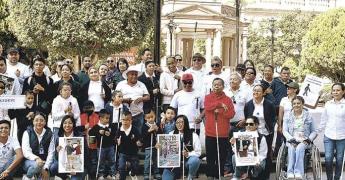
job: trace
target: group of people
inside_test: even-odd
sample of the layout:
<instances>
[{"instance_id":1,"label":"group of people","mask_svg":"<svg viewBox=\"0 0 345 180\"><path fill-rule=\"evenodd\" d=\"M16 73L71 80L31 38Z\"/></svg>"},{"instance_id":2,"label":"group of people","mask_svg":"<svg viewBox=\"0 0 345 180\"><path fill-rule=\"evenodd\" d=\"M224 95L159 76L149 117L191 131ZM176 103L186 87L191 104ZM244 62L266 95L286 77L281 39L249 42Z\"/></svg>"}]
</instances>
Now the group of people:
<instances>
[{"instance_id":1,"label":"group of people","mask_svg":"<svg viewBox=\"0 0 345 180\"><path fill-rule=\"evenodd\" d=\"M0 78L0 95L25 95L25 109L0 109L0 179L9 179L17 172L22 172L25 180L37 178L47 179L52 176L58 176L62 178L83 179L87 175L93 179L115 179L118 173L120 179L126 179L127 174L133 177L140 173L138 151L145 154L143 175L145 180L150 178L171 180L185 176L189 179L196 179L203 155L201 142L205 141L205 152L207 164L206 176L210 179L217 179L232 175L233 179L268 179L272 164L272 159L283 140L287 142L288 149L288 178L302 179L304 174L303 160L304 152L320 132L325 129L324 140L327 179L340 179L345 147L345 98L345 86L341 83L335 83L332 87L332 100L326 103L320 126L317 127L308 110L304 108L304 99L298 95L299 85L291 80L289 68L283 66L278 77L274 77L274 67L270 65L264 66L263 77L259 76L253 62L249 60L237 65L234 72L224 71L223 62L219 57L212 57L210 67L204 67L206 60L199 52L193 55L190 69L183 65L184 60L181 55L166 57L166 67L159 67L152 59L151 50L145 49L141 54L141 62L131 67L126 59L109 57L98 67L94 66L91 57L83 57L82 68L78 73L74 71L73 60L69 59L59 60L49 69L44 58L39 56L34 58L31 65L27 66L21 63L18 49L10 48L7 52L7 57L0 57L0 77L12 78L10 91L6 81ZM59 173L58 154L63 149L59 144L59 137L84 137L84 153L85 167L83 172ZM259 163L251 167L236 166L234 155L235 145L233 133L244 131L254 132L258 134ZM157 150L163 147L156 140L158 134L180 134L182 147L181 151L182 167L159 169L157 165ZM17 121L17 133L14 137L10 136L11 120ZM335 155L336 159L335 173L333 176L333 159ZM275 131L277 139L273 140Z\"/></svg>"}]
</instances>

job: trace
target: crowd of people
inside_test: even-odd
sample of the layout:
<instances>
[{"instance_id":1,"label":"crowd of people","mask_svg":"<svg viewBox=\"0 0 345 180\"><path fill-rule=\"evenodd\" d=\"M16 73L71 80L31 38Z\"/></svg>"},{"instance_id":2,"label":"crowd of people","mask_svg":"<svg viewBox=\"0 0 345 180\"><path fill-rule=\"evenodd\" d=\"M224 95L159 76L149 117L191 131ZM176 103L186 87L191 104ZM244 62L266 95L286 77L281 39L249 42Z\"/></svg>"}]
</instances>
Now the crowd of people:
<instances>
[{"instance_id":1,"label":"crowd of people","mask_svg":"<svg viewBox=\"0 0 345 180\"><path fill-rule=\"evenodd\" d=\"M308 111L304 107L304 99L298 95L299 85L290 78L290 68L282 67L278 77L274 77L274 67L266 64L261 78L253 62L249 60L237 65L234 71L224 71L223 62L219 57L212 57L210 67L205 67L206 59L198 52L191 57L191 68L184 67L182 55L166 57L166 67L159 67L152 59L151 51L147 48L141 52L141 60L138 64L130 66L125 58L116 59L110 55L103 64L95 66L90 57L83 57L82 68L78 73L74 69L73 59L60 59L49 69L46 60L42 57L38 56L33 59L30 66L20 63L19 50L10 47L5 58L0 55L0 75L13 79L10 90L6 81L0 78L0 95L25 95L25 109L0 109L0 179L10 179L17 173L23 173L23 179L47 178L57 176L62 178L83 179L88 175L91 179L126 179L127 174L134 178L139 174L143 174L145 180L150 178L172 180L185 176L189 179L198 179L201 160L205 155L207 167L206 176L210 179L219 179L226 176L235 179L269 179L272 162L282 142L286 140L288 148L288 162L287 177L291 179L302 179L304 175L304 152L320 132L324 130L325 155L327 180L339 180L342 170L345 146L345 86L341 82L332 85L332 100L327 102L318 127ZM60 173L58 169L59 137L81 137L85 139L84 172ZM182 147L181 152L182 167L159 169L157 165L157 149L162 147L156 140L158 134L180 134ZM237 166L234 154L236 142L233 137L235 132L254 132L258 134L259 163L249 167ZM140 172L138 151L145 153L144 172ZM10 137L11 121L15 119L17 126L16 135ZM333 174L333 161L336 157L335 174ZM205 154L202 150L202 140L205 144Z\"/></svg>"}]
</instances>

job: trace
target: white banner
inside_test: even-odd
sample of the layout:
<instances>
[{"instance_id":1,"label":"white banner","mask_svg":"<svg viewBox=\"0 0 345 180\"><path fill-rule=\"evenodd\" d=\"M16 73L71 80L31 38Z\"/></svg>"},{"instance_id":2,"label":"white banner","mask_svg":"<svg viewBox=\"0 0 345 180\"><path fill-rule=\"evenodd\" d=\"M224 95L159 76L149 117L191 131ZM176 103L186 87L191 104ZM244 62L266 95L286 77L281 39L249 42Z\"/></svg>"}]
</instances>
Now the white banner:
<instances>
[{"instance_id":1,"label":"white banner","mask_svg":"<svg viewBox=\"0 0 345 180\"><path fill-rule=\"evenodd\" d=\"M259 163L259 153L258 149L259 143L257 140L258 134L257 132L234 132L235 144L235 154L236 166L251 166L255 165Z\"/></svg>"},{"instance_id":2,"label":"white banner","mask_svg":"<svg viewBox=\"0 0 345 180\"><path fill-rule=\"evenodd\" d=\"M0 98L0 105L1 109L24 109L25 107L25 95L1 95Z\"/></svg>"},{"instance_id":3,"label":"white banner","mask_svg":"<svg viewBox=\"0 0 345 180\"><path fill-rule=\"evenodd\" d=\"M315 108L317 105L321 90L323 89L324 84L322 79L318 77L310 75L307 75L300 89L299 96L301 96L303 97L305 101L305 105L311 108Z\"/></svg>"}]
</instances>

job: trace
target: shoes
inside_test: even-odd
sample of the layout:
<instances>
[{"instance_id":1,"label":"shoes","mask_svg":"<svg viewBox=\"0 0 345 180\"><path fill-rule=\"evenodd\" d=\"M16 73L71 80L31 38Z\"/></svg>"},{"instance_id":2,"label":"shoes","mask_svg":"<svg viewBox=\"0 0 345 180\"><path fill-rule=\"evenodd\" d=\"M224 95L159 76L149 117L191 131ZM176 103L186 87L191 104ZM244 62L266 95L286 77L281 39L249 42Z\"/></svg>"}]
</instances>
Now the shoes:
<instances>
[{"instance_id":1,"label":"shoes","mask_svg":"<svg viewBox=\"0 0 345 180\"><path fill-rule=\"evenodd\" d=\"M290 173L288 173L287 176L288 179L294 179L295 178L294 174Z\"/></svg>"},{"instance_id":2,"label":"shoes","mask_svg":"<svg viewBox=\"0 0 345 180\"><path fill-rule=\"evenodd\" d=\"M149 176L144 176L144 180L149 180L150 179Z\"/></svg>"},{"instance_id":3,"label":"shoes","mask_svg":"<svg viewBox=\"0 0 345 180\"><path fill-rule=\"evenodd\" d=\"M162 178L160 174L155 174L154 177L156 180L161 180Z\"/></svg>"},{"instance_id":4,"label":"shoes","mask_svg":"<svg viewBox=\"0 0 345 180\"><path fill-rule=\"evenodd\" d=\"M295 175L295 179L303 179L303 176L301 174L297 173Z\"/></svg>"},{"instance_id":5,"label":"shoes","mask_svg":"<svg viewBox=\"0 0 345 180\"><path fill-rule=\"evenodd\" d=\"M131 180L138 180L137 176L135 174L130 171L129 174L131 178Z\"/></svg>"},{"instance_id":6,"label":"shoes","mask_svg":"<svg viewBox=\"0 0 345 180\"><path fill-rule=\"evenodd\" d=\"M28 175L23 175L23 176L22 180L35 180L35 177L30 178L28 177L26 176Z\"/></svg>"},{"instance_id":7,"label":"shoes","mask_svg":"<svg viewBox=\"0 0 345 180\"><path fill-rule=\"evenodd\" d=\"M241 180L237 177L234 177L230 180Z\"/></svg>"},{"instance_id":8,"label":"shoes","mask_svg":"<svg viewBox=\"0 0 345 180\"><path fill-rule=\"evenodd\" d=\"M114 175L110 176L109 174L106 179L109 180L116 180L116 176Z\"/></svg>"},{"instance_id":9,"label":"shoes","mask_svg":"<svg viewBox=\"0 0 345 180\"><path fill-rule=\"evenodd\" d=\"M104 180L106 179L102 176L104 175L100 175L98 178L98 180Z\"/></svg>"}]
</instances>

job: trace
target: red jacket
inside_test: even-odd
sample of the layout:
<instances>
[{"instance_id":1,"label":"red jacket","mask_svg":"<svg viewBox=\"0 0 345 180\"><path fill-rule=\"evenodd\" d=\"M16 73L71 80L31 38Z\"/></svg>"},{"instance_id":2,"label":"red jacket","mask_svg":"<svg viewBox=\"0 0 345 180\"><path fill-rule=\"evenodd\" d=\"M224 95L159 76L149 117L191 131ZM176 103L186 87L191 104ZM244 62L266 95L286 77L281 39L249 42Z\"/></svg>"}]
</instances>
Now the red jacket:
<instances>
[{"instance_id":1,"label":"red jacket","mask_svg":"<svg viewBox=\"0 0 345 180\"><path fill-rule=\"evenodd\" d=\"M228 137L229 130L230 124L229 126L230 120L235 114L234 107L231 98L227 97L224 92L219 96L218 96L213 92L209 93L211 94L205 96L204 106L206 119L205 130L206 136L212 137L216 137L215 119L215 115L214 112L217 108L219 110L218 117L217 116L218 136L221 137ZM226 112L224 109L220 104L224 103L228 109Z\"/></svg>"},{"instance_id":2,"label":"red jacket","mask_svg":"<svg viewBox=\"0 0 345 180\"><path fill-rule=\"evenodd\" d=\"M81 122L81 126L85 126L88 122L89 124L89 129L85 130L85 133L87 137L87 141L89 141L88 131L99 122L99 118L98 114L94 113L92 113L89 117L89 118L88 120L88 115L86 113L82 113L80 116ZM98 143L92 144L87 143L89 144L89 148L92 149L97 149L97 144Z\"/></svg>"}]
</instances>

